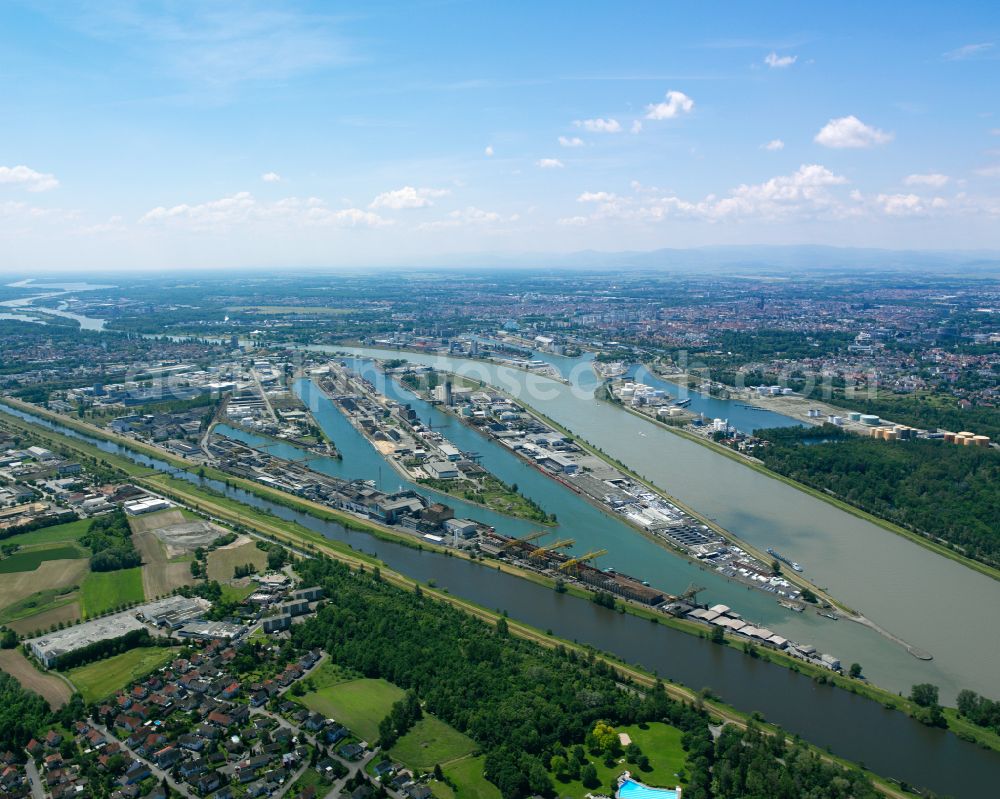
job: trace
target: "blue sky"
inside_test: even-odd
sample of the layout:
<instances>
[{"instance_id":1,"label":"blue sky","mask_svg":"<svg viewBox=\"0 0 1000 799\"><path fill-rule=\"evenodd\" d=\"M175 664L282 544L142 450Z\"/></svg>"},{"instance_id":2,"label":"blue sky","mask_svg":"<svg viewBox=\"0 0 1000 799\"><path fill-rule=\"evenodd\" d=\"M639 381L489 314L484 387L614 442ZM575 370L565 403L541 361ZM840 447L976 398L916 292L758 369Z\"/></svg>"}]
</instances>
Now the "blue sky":
<instances>
[{"instance_id":1,"label":"blue sky","mask_svg":"<svg viewBox=\"0 0 1000 799\"><path fill-rule=\"evenodd\" d=\"M105 2L7 2L0 7L0 74L7 106L0 133L0 269L359 265L427 262L456 253L650 249L718 244L829 244L905 248L1000 248L1000 12L994 3L529 3L507 2L309 3Z\"/></svg>"}]
</instances>

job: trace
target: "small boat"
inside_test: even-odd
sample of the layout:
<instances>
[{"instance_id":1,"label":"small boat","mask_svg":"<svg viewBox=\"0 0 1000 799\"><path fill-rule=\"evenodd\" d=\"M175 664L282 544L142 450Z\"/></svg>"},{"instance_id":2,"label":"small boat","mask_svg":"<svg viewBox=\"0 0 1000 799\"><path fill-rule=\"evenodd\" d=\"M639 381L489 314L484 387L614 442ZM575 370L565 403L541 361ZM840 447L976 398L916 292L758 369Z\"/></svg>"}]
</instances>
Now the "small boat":
<instances>
[{"instance_id":1,"label":"small boat","mask_svg":"<svg viewBox=\"0 0 1000 799\"><path fill-rule=\"evenodd\" d=\"M691 402L691 398L684 399L678 400L672 404L676 407L682 408L688 406Z\"/></svg>"},{"instance_id":2,"label":"small boat","mask_svg":"<svg viewBox=\"0 0 1000 799\"><path fill-rule=\"evenodd\" d=\"M804 606L794 603L790 601L783 600L779 600L778 603L781 606L794 612L800 613L804 612Z\"/></svg>"},{"instance_id":3,"label":"small boat","mask_svg":"<svg viewBox=\"0 0 1000 799\"><path fill-rule=\"evenodd\" d=\"M820 612L818 615L833 620L838 620L841 618L837 614L833 613Z\"/></svg>"}]
</instances>

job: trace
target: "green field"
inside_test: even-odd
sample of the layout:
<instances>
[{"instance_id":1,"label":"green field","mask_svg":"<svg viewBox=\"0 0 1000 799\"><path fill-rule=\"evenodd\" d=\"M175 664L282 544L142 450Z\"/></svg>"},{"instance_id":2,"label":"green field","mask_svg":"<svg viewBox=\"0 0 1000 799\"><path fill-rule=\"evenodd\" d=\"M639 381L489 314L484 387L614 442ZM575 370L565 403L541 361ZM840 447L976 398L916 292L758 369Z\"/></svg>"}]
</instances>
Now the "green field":
<instances>
[{"instance_id":1,"label":"green field","mask_svg":"<svg viewBox=\"0 0 1000 799\"><path fill-rule=\"evenodd\" d=\"M41 563L51 560L67 560L81 558L87 556L88 552L81 547L71 544L54 544L16 553L11 556L0 561L0 574L5 574L36 570Z\"/></svg>"},{"instance_id":2,"label":"green field","mask_svg":"<svg viewBox=\"0 0 1000 799\"><path fill-rule=\"evenodd\" d=\"M109 658L91 663L70 670L65 674L80 692L85 702L93 702L107 697L126 686L131 682L158 668L171 660L179 649L178 647L140 647Z\"/></svg>"},{"instance_id":3,"label":"green field","mask_svg":"<svg viewBox=\"0 0 1000 799\"><path fill-rule=\"evenodd\" d=\"M2 540L2 545L15 544L22 547L53 543L59 543L76 541L88 531L90 524L90 520L82 519L25 533L21 533Z\"/></svg>"},{"instance_id":4,"label":"green field","mask_svg":"<svg viewBox=\"0 0 1000 799\"><path fill-rule=\"evenodd\" d=\"M306 694L298 700L308 708L335 720L347 727L358 736L373 743L378 738L378 725L389 712L393 704L404 697L404 691L385 680L364 678L342 682Z\"/></svg>"},{"instance_id":5,"label":"green field","mask_svg":"<svg viewBox=\"0 0 1000 799\"><path fill-rule=\"evenodd\" d=\"M457 791L453 791L449 786L435 781L430 782L430 786L435 795L444 799L501 799L500 791L484 777L484 756L467 757L450 765L443 767L444 774L457 786Z\"/></svg>"},{"instance_id":6,"label":"green field","mask_svg":"<svg viewBox=\"0 0 1000 799\"><path fill-rule=\"evenodd\" d=\"M643 730L637 725L616 728L616 732L628 734L633 742L637 744L650 761L650 770L642 771L634 765L622 762L609 768L604 765L602 756L587 755L589 762L595 766L599 783L597 789L585 787L579 780L561 781L553 777L553 783L558 796L573 799L583 799L590 793L607 789L611 782L626 770L630 770L638 780L652 787L672 788L684 782L675 775L685 767L686 755L681 745L682 732L678 729L662 723L651 723Z\"/></svg>"},{"instance_id":7,"label":"green field","mask_svg":"<svg viewBox=\"0 0 1000 799\"><path fill-rule=\"evenodd\" d=\"M109 572L96 572L88 574L82 584L81 610L85 618L92 618L123 604L142 601L144 597L142 582L142 567L133 568Z\"/></svg>"},{"instance_id":8,"label":"green field","mask_svg":"<svg viewBox=\"0 0 1000 799\"><path fill-rule=\"evenodd\" d=\"M426 715L415 724L411 730L401 737L388 753L391 758L400 761L412 769L431 770L435 764L444 764L464 757L476 751L477 747L471 739L433 716Z\"/></svg>"},{"instance_id":9,"label":"green field","mask_svg":"<svg viewBox=\"0 0 1000 799\"><path fill-rule=\"evenodd\" d=\"M225 601L230 601L241 602L255 590L255 585L241 586L233 586L226 584L221 584L222 598Z\"/></svg>"},{"instance_id":10,"label":"green field","mask_svg":"<svg viewBox=\"0 0 1000 799\"><path fill-rule=\"evenodd\" d=\"M54 589L44 589L12 604L0 612L0 624L4 624L55 609L78 599L77 590L73 585L62 588Z\"/></svg>"}]
</instances>

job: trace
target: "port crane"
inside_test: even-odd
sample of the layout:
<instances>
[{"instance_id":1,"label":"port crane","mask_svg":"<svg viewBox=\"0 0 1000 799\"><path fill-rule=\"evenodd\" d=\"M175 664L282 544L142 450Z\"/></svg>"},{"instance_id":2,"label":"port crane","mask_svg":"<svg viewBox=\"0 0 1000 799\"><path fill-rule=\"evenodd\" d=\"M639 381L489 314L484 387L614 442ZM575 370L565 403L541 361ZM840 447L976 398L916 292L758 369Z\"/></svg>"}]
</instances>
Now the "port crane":
<instances>
[{"instance_id":1,"label":"port crane","mask_svg":"<svg viewBox=\"0 0 1000 799\"><path fill-rule=\"evenodd\" d=\"M534 551L530 553L530 558L541 559L549 552L566 547L571 547L576 543L574 539L567 538L539 546Z\"/></svg>"},{"instance_id":2,"label":"port crane","mask_svg":"<svg viewBox=\"0 0 1000 799\"><path fill-rule=\"evenodd\" d=\"M594 550L583 555L569 560L559 565L558 570L563 571L576 570L579 565L607 554L609 550L603 549L598 550Z\"/></svg>"},{"instance_id":3,"label":"port crane","mask_svg":"<svg viewBox=\"0 0 1000 799\"><path fill-rule=\"evenodd\" d=\"M679 598L686 601L694 602L697 594L707 589L692 582Z\"/></svg>"},{"instance_id":4,"label":"port crane","mask_svg":"<svg viewBox=\"0 0 1000 799\"><path fill-rule=\"evenodd\" d=\"M550 532L546 530L540 530L528 534L520 538L512 538L504 545L503 550L506 550L517 545L532 542L548 534Z\"/></svg>"}]
</instances>

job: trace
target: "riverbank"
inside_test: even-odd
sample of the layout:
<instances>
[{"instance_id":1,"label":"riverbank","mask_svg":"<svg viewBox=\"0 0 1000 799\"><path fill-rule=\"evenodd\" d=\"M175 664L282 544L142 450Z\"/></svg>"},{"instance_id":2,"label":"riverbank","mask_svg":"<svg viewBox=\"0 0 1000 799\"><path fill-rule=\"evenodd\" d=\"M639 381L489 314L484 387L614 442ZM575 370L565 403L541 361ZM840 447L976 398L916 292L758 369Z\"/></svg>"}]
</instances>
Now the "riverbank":
<instances>
[{"instance_id":1,"label":"riverbank","mask_svg":"<svg viewBox=\"0 0 1000 799\"><path fill-rule=\"evenodd\" d=\"M804 484L770 469L761 460L741 454L719 443L692 433L682 428L669 425L640 412L619 403L615 403L624 410L659 427L696 443L773 479L781 482L849 514L908 540L930 551L947 558L994 580L1000 581L1000 570L963 555L933 540L888 521L825 491ZM599 401L610 402L607 398L598 395ZM668 376L660 376L669 380Z\"/></svg>"},{"instance_id":2,"label":"riverbank","mask_svg":"<svg viewBox=\"0 0 1000 799\"><path fill-rule=\"evenodd\" d=\"M211 504L225 510L229 520L239 523L261 513L236 500L218 496L190 486L185 482L137 465L123 457L109 454L92 445L11 417L41 437L55 437L61 445L84 452L88 456L111 462L140 482L148 482L154 491L183 490L189 500ZM214 470L206 471L206 476L234 485L256 496L337 524L415 549L427 549L453 557L464 557L448 549L423 543L342 512ZM807 674L820 682L830 683L889 707L912 713L913 707L905 699L870 684L837 675L779 655L777 651L759 649L757 659L786 666L789 670ZM661 615L632 604L619 604L620 611L652 621L706 639L710 633L706 627ZM552 589L556 588L555 580L496 561L487 561L486 566ZM951 712L950 719L956 719L954 730L968 740L975 740L985 746L995 745L981 729L960 720ZM145 444L146 453L193 475L199 473L199 467ZM65 423L61 415L19 402L26 413L33 413L58 424ZM316 544L329 540L290 521L302 539L299 543ZM140 443L125 439L113 442L133 452ZM582 598L589 598L591 593L568 585L568 592ZM65 424L87 435L95 435L85 424ZM95 437L110 441L112 437L97 429ZM726 642L734 649L743 650L742 645L730 639ZM280 522L276 517L269 517L275 525Z\"/></svg>"}]
</instances>

